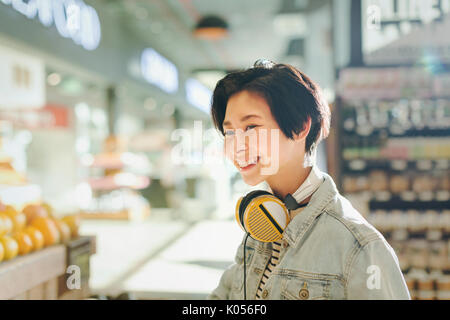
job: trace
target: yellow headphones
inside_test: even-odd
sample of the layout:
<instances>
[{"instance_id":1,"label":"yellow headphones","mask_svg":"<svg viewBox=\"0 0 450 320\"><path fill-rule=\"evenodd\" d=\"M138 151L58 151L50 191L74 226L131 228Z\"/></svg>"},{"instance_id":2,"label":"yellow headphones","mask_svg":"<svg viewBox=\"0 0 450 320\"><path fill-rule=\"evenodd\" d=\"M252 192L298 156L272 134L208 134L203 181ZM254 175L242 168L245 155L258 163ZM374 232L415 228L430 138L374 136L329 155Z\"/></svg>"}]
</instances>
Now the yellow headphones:
<instances>
[{"instance_id":1,"label":"yellow headphones","mask_svg":"<svg viewBox=\"0 0 450 320\"><path fill-rule=\"evenodd\" d=\"M249 193L245 196L239 198L236 207L236 219L241 228L254 239L264 242L273 242L281 239L283 232L290 220L289 212L285 204L278 198L269 192L261 190L256 190Z\"/></svg>"}]
</instances>

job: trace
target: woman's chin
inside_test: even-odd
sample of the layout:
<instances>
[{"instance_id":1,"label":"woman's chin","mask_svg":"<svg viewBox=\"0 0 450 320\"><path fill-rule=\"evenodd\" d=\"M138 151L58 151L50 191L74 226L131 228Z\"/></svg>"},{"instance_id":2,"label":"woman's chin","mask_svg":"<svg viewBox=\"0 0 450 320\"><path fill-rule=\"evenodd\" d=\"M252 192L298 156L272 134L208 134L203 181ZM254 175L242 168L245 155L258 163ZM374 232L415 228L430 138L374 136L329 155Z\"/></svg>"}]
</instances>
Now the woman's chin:
<instances>
[{"instance_id":1,"label":"woman's chin","mask_svg":"<svg viewBox=\"0 0 450 320\"><path fill-rule=\"evenodd\" d=\"M247 176L242 174L241 174L243 181L248 185L253 186L257 185L262 182L264 181L263 177L260 175Z\"/></svg>"}]
</instances>

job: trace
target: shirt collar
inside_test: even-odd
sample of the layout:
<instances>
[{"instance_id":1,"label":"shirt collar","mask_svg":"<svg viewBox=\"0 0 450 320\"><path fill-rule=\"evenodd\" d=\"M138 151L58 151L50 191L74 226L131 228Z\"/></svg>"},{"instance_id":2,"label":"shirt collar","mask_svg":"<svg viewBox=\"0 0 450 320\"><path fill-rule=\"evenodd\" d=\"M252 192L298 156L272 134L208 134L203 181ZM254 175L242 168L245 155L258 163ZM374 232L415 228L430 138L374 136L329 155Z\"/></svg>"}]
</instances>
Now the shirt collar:
<instances>
[{"instance_id":1,"label":"shirt collar","mask_svg":"<svg viewBox=\"0 0 450 320\"><path fill-rule=\"evenodd\" d=\"M322 172L318 169L317 165L314 165L311 170L309 175L308 176L302 184L292 195L297 202L300 203L314 193L319 187L323 181L323 176Z\"/></svg>"},{"instance_id":2,"label":"shirt collar","mask_svg":"<svg viewBox=\"0 0 450 320\"><path fill-rule=\"evenodd\" d=\"M323 182L324 178L323 174L316 164L314 164L309 174L302 184L299 187L292 195L297 202L299 203L306 199L318 189L322 182ZM264 189L269 192L273 194L273 192L267 182L265 182Z\"/></svg>"}]
</instances>

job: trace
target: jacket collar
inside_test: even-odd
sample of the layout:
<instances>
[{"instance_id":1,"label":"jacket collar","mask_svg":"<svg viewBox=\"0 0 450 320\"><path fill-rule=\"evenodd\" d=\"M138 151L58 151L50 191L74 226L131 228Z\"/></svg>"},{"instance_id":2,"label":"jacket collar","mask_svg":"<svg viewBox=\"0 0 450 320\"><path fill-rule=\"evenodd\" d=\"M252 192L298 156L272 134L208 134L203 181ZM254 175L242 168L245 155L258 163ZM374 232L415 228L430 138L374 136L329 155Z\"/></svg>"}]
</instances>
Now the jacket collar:
<instances>
[{"instance_id":1,"label":"jacket collar","mask_svg":"<svg viewBox=\"0 0 450 320\"><path fill-rule=\"evenodd\" d=\"M328 204L338 193L336 186L332 178L327 173L320 172L324 179L316 191L312 195L308 204L305 208L301 208L291 211L291 214L295 214L296 210L302 210L300 214L294 216L284 231L283 236L283 240L286 240L290 246L297 246L300 242L306 233L311 227L313 224L315 219L321 214L323 210Z\"/></svg>"}]
</instances>

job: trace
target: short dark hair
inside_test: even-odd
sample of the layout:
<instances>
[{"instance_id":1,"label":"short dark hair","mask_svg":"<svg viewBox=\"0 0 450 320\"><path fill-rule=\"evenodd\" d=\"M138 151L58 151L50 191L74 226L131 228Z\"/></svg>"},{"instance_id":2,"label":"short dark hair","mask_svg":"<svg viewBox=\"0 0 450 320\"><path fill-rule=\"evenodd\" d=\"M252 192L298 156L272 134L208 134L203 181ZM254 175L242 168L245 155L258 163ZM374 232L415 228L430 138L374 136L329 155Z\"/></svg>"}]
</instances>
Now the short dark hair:
<instances>
[{"instance_id":1,"label":"short dark hair","mask_svg":"<svg viewBox=\"0 0 450 320\"><path fill-rule=\"evenodd\" d=\"M311 127L305 143L305 152L312 154L315 145L328 136L330 127L330 109L319 86L303 73L291 65L270 63L265 62L257 64L261 60L258 60L254 67L244 70L230 73L218 82L214 90L212 98L212 117L215 127L224 135L223 125L228 99L233 95L242 91L247 91L259 94L265 99L270 108L271 112L285 136L292 139L294 134L301 132L309 118L311 118Z\"/></svg>"}]
</instances>

